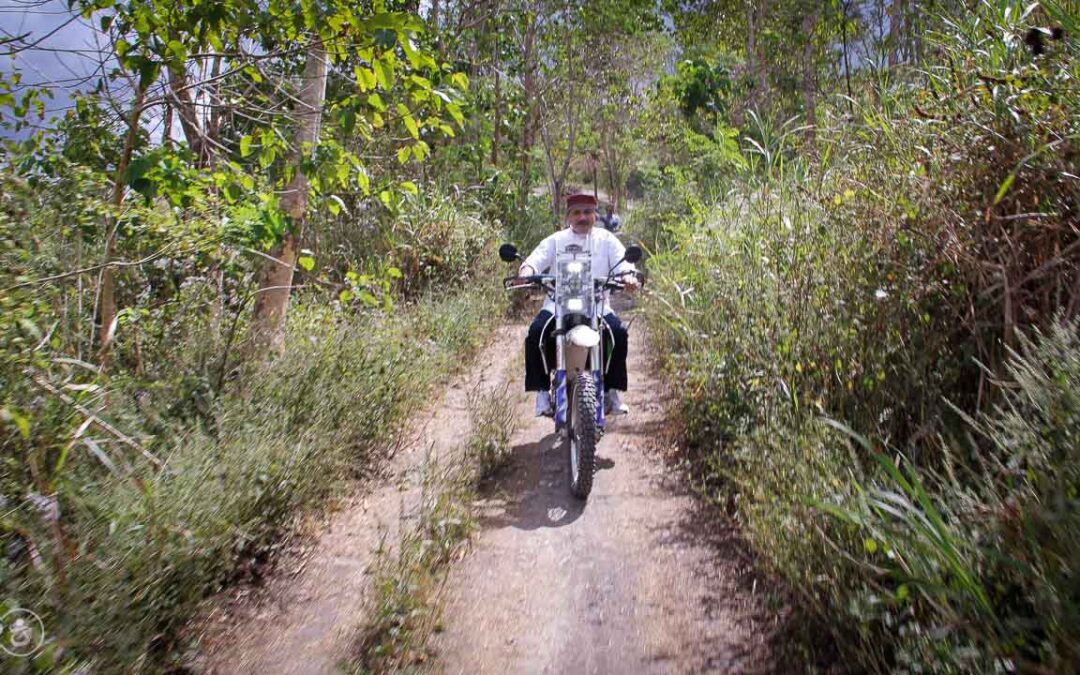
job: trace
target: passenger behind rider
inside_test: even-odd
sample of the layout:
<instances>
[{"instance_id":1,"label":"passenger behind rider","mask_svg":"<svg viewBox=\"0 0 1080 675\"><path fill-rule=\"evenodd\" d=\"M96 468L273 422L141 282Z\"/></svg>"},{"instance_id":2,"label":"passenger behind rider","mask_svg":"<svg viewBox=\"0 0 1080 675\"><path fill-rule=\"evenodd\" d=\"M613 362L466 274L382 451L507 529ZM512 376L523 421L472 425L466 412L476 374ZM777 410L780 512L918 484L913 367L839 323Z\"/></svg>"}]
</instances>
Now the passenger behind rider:
<instances>
[{"instance_id":1,"label":"passenger behind rider","mask_svg":"<svg viewBox=\"0 0 1080 675\"><path fill-rule=\"evenodd\" d=\"M532 276L542 270L553 269L558 254L571 244L577 244L590 250L594 279L605 279L612 267L617 274L635 270L634 265L622 260L626 250L620 240L608 230L594 227L597 220L597 199L587 194L573 194L566 197L566 219L567 227L545 238L530 254L519 268L518 276ZM525 342L526 390L536 392L536 416L549 416L553 414L553 407L549 391L550 377L545 365L542 338L545 326L554 314L554 302L549 298L530 326ZM628 332L614 312L608 308L604 318L611 330L614 341L610 362L604 378L606 412L610 414L629 414L629 408L620 400L619 391L626 391L628 384L626 363L628 347ZM619 277L632 292L638 288L638 282L634 275ZM548 357L547 364L553 367L552 359Z\"/></svg>"}]
</instances>

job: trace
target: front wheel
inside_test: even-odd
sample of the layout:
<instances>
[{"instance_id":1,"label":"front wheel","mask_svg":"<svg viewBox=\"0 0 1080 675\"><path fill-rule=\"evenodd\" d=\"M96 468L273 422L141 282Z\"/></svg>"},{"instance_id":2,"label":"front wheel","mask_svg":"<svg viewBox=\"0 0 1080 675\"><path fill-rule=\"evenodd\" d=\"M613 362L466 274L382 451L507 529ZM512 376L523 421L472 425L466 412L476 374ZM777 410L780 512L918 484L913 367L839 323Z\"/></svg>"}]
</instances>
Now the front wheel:
<instances>
[{"instance_id":1,"label":"front wheel","mask_svg":"<svg viewBox=\"0 0 1080 675\"><path fill-rule=\"evenodd\" d=\"M568 427L569 449L569 467L571 492L580 499L586 499L591 491L595 460L595 449L598 433L596 421L597 399L596 383L591 373L585 372L578 375L574 380L571 395L569 429Z\"/></svg>"}]
</instances>

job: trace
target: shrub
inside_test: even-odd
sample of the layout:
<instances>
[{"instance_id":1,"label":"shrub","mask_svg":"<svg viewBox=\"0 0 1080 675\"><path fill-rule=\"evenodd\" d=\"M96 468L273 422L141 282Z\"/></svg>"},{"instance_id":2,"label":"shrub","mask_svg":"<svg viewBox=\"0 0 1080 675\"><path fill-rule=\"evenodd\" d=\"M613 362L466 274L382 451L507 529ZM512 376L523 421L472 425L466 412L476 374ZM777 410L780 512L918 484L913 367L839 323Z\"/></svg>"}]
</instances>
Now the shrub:
<instances>
[{"instance_id":1,"label":"shrub","mask_svg":"<svg viewBox=\"0 0 1080 675\"><path fill-rule=\"evenodd\" d=\"M1056 316L1069 323L1078 310L1078 193L1072 149L1078 122L1074 37L1046 58L1035 59L1023 49L1026 16L1011 3L985 3L961 21L943 21L931 39L937 60L864 107L852 100L843 117L823 110L815 146L804 143L793 125L769 125L750 115L753 142L746 141L747 164L726 195L701 190L692 176L676 177L666 210L647 205L633 220L658 247L651 259L650 331L668 370L683 388L677 410L709 495L732 504L766 567L784 576L802 606L833 634L841 665L853 671L903 669L957 672L996 668L1075 670L1075 576L1066 561L1080 541L1070 510L1075 508L1075 397L1075 322L1055 327ZM1024 347L1022 359L1006 359L1025 333L1040 329L1053 337ZM820 417L848 433L830 433ZM850 438L874 439L851 447Z\"/></svg>"}]
</instances>

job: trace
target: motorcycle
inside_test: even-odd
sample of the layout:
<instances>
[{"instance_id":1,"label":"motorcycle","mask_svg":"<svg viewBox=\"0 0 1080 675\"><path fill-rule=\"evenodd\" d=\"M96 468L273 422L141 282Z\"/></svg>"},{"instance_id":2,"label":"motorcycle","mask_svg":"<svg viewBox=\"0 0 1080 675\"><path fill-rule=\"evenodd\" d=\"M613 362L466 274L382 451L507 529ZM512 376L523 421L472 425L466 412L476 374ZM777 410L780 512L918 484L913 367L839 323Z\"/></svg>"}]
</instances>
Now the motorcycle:
<instances>
[{"instance_id":1,"label":"motorcycle","mask_svg":"<svg viewBox=\"0 0 1080 675\"><path fill-rule=\"evenodd\" d=\"M580 499L586 499L591 491L595 464L595 448L605 429L604 375L615 340L604 319L608 291L619 291L626 287L619 277L634 273L643 282L644 276L635 271L615 275L614 270L622 262L637 263L642 258L642 250L636 246L627 247L624 257L609 270L604 279L594 279L590 250L573 244L556 257L555 274L506 277L503 282L505 290L542 289L555 303L555 314L541 333L541 352L547 365L543 341L550 325L554 323L555 368L551 370L551 398L555 403L554 419L556 431L561 437L568 452L568 472L571 492ZM521 257L515 245L507 243L500 247L499 256L505 262L519 261ZM602 328L610 340L606 350L602 344Z\"/></svg>"}]
</instances>

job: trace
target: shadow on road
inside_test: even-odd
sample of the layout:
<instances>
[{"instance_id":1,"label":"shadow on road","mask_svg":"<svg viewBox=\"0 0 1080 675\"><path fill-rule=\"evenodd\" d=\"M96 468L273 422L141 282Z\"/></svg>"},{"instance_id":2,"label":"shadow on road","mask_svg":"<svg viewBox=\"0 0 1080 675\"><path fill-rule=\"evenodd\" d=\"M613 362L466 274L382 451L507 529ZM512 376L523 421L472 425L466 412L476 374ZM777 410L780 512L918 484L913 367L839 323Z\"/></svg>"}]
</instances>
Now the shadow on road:
<instances>
[{"instance_id":1,"label":"shadow on road","mask_svg":"<svg viewBox=\"0 0 1080 675\"><path fill-rule=\"evenodd\" d=\"M512 527L523 530L563 527L577 520L585 510L587 503L574 497L570 491L567 470L566 451L557 434L552 432L535 442L517 444L511 450L511 464L501 475L482 491L482 495L488 502L480 521L483 528ZM597 459L597 471L613 468L614 461L601 455Z\"/></svg>"}]
</instances>

